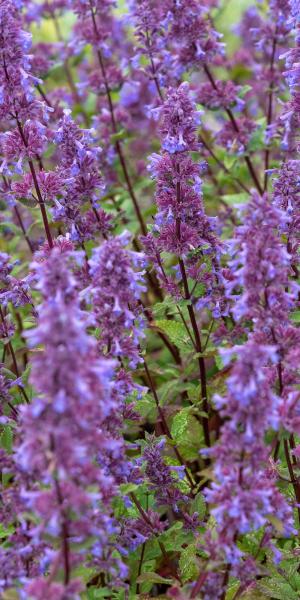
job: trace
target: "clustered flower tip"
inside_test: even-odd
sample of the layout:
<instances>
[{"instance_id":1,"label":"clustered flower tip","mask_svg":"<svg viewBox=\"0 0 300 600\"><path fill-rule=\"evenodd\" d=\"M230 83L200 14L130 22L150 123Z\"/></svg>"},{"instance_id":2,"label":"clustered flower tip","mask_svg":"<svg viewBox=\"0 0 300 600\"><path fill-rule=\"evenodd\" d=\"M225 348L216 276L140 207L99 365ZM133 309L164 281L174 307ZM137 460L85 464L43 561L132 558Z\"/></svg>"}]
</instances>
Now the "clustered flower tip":
<instances>
[{"instance_id":1,"label":"clustered flower tip","mask_svg":"<svg viewBox=\"0 0 300 600\"><path fill-rule=\"evenodd\" d=\"M216 0L127 0L121 8L116 0L64 0L46 1L0 0L0 335L1 347L0 364L0 595L28 600L73 600L100 595L119 598L164 594L179 599L223 600L230 593L298 593L300 486L297 475L300 455L299 326L299 256L300 0L271 0L247 6L234 30L236 50L226 55L227 23L222 34L215 28L224 4ZM39 37L45 26L51 29L51 41Z\"/></svg>"}]
</instances>

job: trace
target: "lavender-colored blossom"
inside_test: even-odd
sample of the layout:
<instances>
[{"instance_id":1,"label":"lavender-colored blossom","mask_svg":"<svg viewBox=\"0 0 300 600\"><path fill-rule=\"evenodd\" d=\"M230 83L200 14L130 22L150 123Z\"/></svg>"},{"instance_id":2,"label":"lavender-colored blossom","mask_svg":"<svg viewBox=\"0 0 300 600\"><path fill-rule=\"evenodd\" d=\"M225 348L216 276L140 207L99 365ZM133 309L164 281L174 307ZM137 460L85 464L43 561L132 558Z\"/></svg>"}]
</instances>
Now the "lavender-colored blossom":
<instances>
[{"instance_id":1,"label":"lavender-colored blossom","mask_svg":"<svg viewBox=\"0 0 300 600\"><path fill-rule=\"evenodd\" d=\"M145 260L143 255L125 248L129 240L127 234L106 241L99 247L94 249L90 263L91 283L94 312L97 323L100 328L99 347L105 355L130 361L129 366L134 368L141 360L139 352L140 337L143 336L144 321L141 312L139 301L142 293L146 290L143 279Z\"/></svg>"},{"instance_id":2,"label":"lavender-colored blossom","mask_svg":"<svg viewBox=\"0 0 300 600\"><path fill-rule=\"evenodd\" d=\"M42 351L37 353L32 362L31 382L35 387L38 395L29 406L23 407L20 425L20 443L15 455L16 464L24 481L21 497L25 509L33 514L38 521L28 534L34 544L46 536L48 545L56 537L61 540L60 550L53 548L52 564L54 569L63 568L65 586L77 585L75 581L71 583L71 572L74 565L87 559L87 547L89 556L93 556L93 537L103 547L107 545L110 536L116 530L111 515L110 502L115 492L114 480L101 467L100 455L115 443L103 426L105 419L115 411L115 402L111 398L112 363L98 358L96 352L96 341L85 332L91 319L80 309L76 289L76 282L67 265L67 255L54 248L46 261L33 264L43 302L39 309L38 326L27 333L30 346L42 345ZM40 598L40 589L47 584L36 580L28 584L27 591L33 597ZM79 549L85 541L85 550Z\"/></svg>"},{"instance_id":3,"label":"lavender-colored blossom","mask_svg":"<svg viewBox=\"0 0 300 600\"><path fill-rule=\"evenodd\" d=\"M226 308L215 297L222 282L222 274L217 265L220 251L220 244L216 236L214 219L207 216L202 203L202 183L201 176L205 165L194 163L190 155L191 152L200 148L197 138L197 128L200 116L190 96L188 84L182 83L176 91L171 90L164 104L156 111L160 117L159 126L163 150L160 155L155 154L150 157L150 169L153 177L157 180L156 201L158 209L153 230L144 240L145 247L155 265L162 284L168 291L172 290L172 281L164 269L162 253L167 252L185 260L188 275L198 282L204 283L208 293L201 300L204 306L208 306L214 310L217 302L221 312L226 312ZM208 274L202 259L205 254L212 262L212 270ZM173 281L174 292L178 294L178 286L177 291Z\"/></svg>"},{"instance_id":4,"label":"lavender-colored blossom","mask_svg":"<svg viewBox=\"0 0 300 600\"><path fill-rule=\"evenodd\" d=\"M60 196L56 199L54 213L55 219L64 221L71 234L73 240L81 242L91 238L98 231L105 235L110 227L110 218L98 205L104 186L99 170L99 155L102 150L93 146L92 131L80 129L71 117L67 110L55 134L55 140L58 145L60 166L58 173L50 174L41 187L45 187L53 182L57 184L57 193L59 189L59 181L66 182ZM82 210L87 204L88 210Z\"/></svg>"},{"instance_id":5,"label":"lavender-colored blossom","mask_svg":"<svg viewBox=\"0 0 300 600\"><path fill-rule=\"evenodd\" d=\"M14 266L10 261L10 257L5 253L0 253L0 305L6 306L11 302L16 308L27 304L32 304L31 289L31 275L19 279L11 274Z\"/></svg>"},{"instance_id":6,"label":"lavender-colored blossom","mask_svg":"<svg viewBox=\"0 0 300 600\"><path fill-rule=\"evenodd\" d=\"M227 395L223 398L216 398L217 405L226 421L222 428L221 437L210 453L215 459L214 472L216 480L206 492L206 499L213 506L211 510L217 522L218 542L214 554L223 556L227 562L234 565L240 561L242 553L236 544L236 536L258 529L266 524L272 515L281 521L284 534L289 535L294 532L292 510L284 498L276 488L275 481L267 473L268 450L264 442L265 433L270 427L277 428L279 423L278 409L280 401L269 385L268 367L278 360L275 346L261 346L252 340L243 346L234 348L237 358L228 381Z\"/></svg>"},{"instance_id":7,"label":"lavender-colored blossom","mask_svg":"<svg viewBox=\"0 0 300 600\"><path fill-rule=\"evenodd\" d=\"M178 504L186 502L187 498L176 485L177 482L174 476L174 472L185 470L182 466L176 467L172 467L164 462L162 454L166 440L163 439L157 443L154 441L150 440L143 453L143 459L145 462L145 475L150 485L149 487L155 492L157 503L159 505L167 505L172 506L175 511L178 511Z\"/></svg>"},{"instance_id":8,"label":"lavender-colored blossom","mask_svg":"<svg viewBox=\"0 0 300 600\"><path fill-rule=\"evenodd\" d=\"M256 330L269 334L271 342L271 328L280 324L293 305L293 301L286 289L288 284L289 266L290 257L282 243L278 231L280 225L285 223L286 219L285 214L273 205L266 196L262 197L255 193L248 205L243 225L237 229L236 239L233 243L235 247L233 260L231 264L234 271L234 278L227 288L241 286L243 290L242 296L238 297L233 311L236 318L250 318L254 320Z\"/></svg>"},{"instance_id":9,"label":"lavender-colored blossom","mask_svg":"<svg viewBox=\"0 0 300 600\"><path fill-rule=\"evenodd\" d=\"M224 52L224 44L221 42L222 34L215 31L207 14L207 6L205 2L200 4L194 0L180 0L172 4L170 11L170 29L169 38L174 46L174 50L177 55L176 60L181 72L184 70L207 63L213 62L216 57L221 58Z\"/></svg>"}]
</instances>

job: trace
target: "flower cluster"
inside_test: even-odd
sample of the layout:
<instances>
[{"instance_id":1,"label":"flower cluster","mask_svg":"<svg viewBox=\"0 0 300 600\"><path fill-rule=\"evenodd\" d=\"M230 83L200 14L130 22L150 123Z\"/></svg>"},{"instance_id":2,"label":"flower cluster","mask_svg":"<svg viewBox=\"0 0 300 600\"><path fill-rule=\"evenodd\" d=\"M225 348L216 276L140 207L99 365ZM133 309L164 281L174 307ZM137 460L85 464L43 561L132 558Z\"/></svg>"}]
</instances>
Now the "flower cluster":
<instances>
[{"instance_id":1,"label":"flower cluster","mask_svg":"<svg viewBox=\"0 0 300 600\"><path fill-rule=\"evenodd\" d=\"M103 430L101 424L116 409L111 394L112 362L97 357L95 340L85 332L91 318L80 309L76 289L76 282L67 264L69 254L61 254L55 247L46 261L33 265L38 287L44 299L39 311L37 327L28 333L30 347L43 346L32 362L31 381L38 394L31 404L22 410L19 428L19 441L15 457L23 484L20 492L23 509L39 518L36 525L32 522L27 534L30 543L35 546L47 537L48 544L39 560L41 572L45 572L51 563L54 571L63 568L66 594L79 593L81 586L72 576L72 569L80 562L99 558L108 546L108 539L115 529L110 507L111 499L115 492L113 476L107 476L101 465L101 454L115 442ZM52 592L52 583L41 577L27 583L27 590L30 597L39 598L42 590ZM58 549L55 543L49 548L49 540L60 539ZM56 592L61 593L59 584Z\"/></svg>"},{"instance_id":2,"label":"flower cluster","mask_svg":"<svg viewBox=\"0 0 300 600\"><path fill-rule=\"evenodd\" d=\"M235 0L228 11L224 0L0 0L0 468L0 596L23 600L155 597L208 600L258 596L299 597L300 450L299 205L300 55L300 0L248 1L245 9Z\"/></svg>"}]
</instances>

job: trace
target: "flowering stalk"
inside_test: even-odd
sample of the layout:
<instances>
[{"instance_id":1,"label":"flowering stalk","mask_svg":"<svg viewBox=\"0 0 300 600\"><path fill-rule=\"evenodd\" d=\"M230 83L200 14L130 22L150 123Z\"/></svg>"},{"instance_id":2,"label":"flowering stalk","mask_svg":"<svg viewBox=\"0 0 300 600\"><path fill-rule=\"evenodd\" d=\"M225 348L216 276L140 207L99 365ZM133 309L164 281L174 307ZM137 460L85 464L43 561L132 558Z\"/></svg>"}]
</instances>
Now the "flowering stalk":
<instances>
[{"instance_id":1,"label":"flowering stalk","mask_svg":"<svg viewBox=\"0 0 300 600\"><path fill-rule=\"evenodd\" d=\"M2 34L1 82L3 98L1 109L1 117L15 120L17 128L13 132L2 135L2 144L4 159L1 168L2 173L8 173L8 162L15 158L19 158L13 168L17 173L22 167L22 161L26 156L34 183L49 247L53 246L52 237L46 211L39 186L33 159L43 148L45 142L44 129L39 120L47 117L47 109L33 96L32 89L35 79L30 73L30 64L27 54L30 44L30 35L21 30L16 7L13 2L7 0L0 6L0 23Z\"/></svg>"},{"instance_id":2,"label":"flowering stalk","mask_svg":"<svg viewBox=\"0 0 300 600\"><path fill-rule=\"evenodd\" d=\"M80 309L76 291L76 282L66 263L72 258L54 248L45 262L33 264L38 287L43 297L43 302L39 310L38 326L27 334L31 346L42 345L42 350L32 361L31 381L38 393L31 405L23 409L19 429L20 440L15 458L22 484L20 496L24 509L32 515L33 521L28 533L33 545L41 542L46 535L49 545L56 536L61 540L59 549L53 547L40 557L45 570L52 569L51 578L37 578L27 583L28 595L38 599L42 589L51 591L56 586L59 591L63 585L67 593L80 593L81 583L72 577L72 571L79 561L97 561L115 528L110 512L110 500L116 491L112 475L108 477L101 465L101 455L109 446L112 451L113 441L103 427L105 419L112 416L116 405L111 396L112 363L96 357L96 341L85 332L91 318ZM62 584L52 583L62 570ZM72 374L75 368L77 373L76 386ZM39 523L33 527L34 518Z\"/></svg>"}]
</instances>

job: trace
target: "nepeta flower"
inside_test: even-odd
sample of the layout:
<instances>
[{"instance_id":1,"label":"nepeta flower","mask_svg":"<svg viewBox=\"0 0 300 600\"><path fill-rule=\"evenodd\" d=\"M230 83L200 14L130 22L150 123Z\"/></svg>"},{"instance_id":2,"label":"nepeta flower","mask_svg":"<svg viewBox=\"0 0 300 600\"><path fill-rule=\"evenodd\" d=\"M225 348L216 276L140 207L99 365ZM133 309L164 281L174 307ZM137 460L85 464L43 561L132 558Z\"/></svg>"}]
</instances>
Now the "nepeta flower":
<instances>
[{"instance_id":1,"label":"nepeta flower","mask_svg":"<svg viewBox=\"0 0 300 600\"><path fill-rule=\"evenodd\" d=\"M31 289L31 277L30 275L20 279L12 275L11 273L15 265L10 262L10 257L5 253L0 253L0 305L6 306L11 302L16 308L28 304L32 304Z\"/></svg>"},{"instance_id":2,"label":"nepeta flower","mask_svg":"<svg viewBox=\"0 0 300 600\"><path fill-rule=\"evenodd\" d=\"M213 62L216 56L221 57L224 52L224 45L220 41L222 35L213 29L211 22L207 14L207 8L204 2L200 4L194 0L179 0L170 6L170 20L171 24L169 38L174 46L175 53L177 53L176 61L179 66L181 72L187 68L189 69L197 65Z\"/></svg>"},{"instance_id":3,"label":"nepeta flower","mask_svg":"<svg viewBox=\"0 0 300 600\"><path fill-rule=\"evenodd\" d=\"M129 240L127 233L123 235L106 241L99 247L94 249L90 262L91 288L95 318L100 328L99 347L104 354L113 357L128 360L130 367L134 368L141 360L139 350L140 339L143 335L144 323L139 303L142 293L146 290L143 277L145 261L143 254L134 252L125 248Z\"/></svg>"},{"instance_id":4,"label":"nepeta flower","mask_svg":"<svg viewBox=\"0 0 300 600\"><path fill-rule=\"evenodd\" d=\"M164 104L156 111L160 117L159 127L163 152L159 155L155 154L150 157L150 168L152 175L157 181L157 187L155 199L158 209L153 230L144 240L145 246L156 267L161 282L169 292L172 288L172 281L164 267L163 252L171 253L185 260L188 274L197 281L207 284L208 295L206 303L214 305L214 295L211 288L219 285L218 255L220 251L220 245L214 232L214 219L206 216L203 205L201 191L202 185L201 174L206 165L194 163L190 155L192 151L200 150L197 138L197 127L199 123L199 114L190 96L188 84L184 83L175 91L170 91ZM205 276L206 270L203 258L212 259L212 271ZM178 288L173 283L174 293L178 293Z\"/></svg>"},{"instance_id":5,"label":"nepeta flower","mask_svg":"<svg viewBox=\"0 0 300 600\"><path fill-rule=\"evenodd\" d=\"M238 297L233 311L236 318L252 318L257 331L266 332L282 323L293 304L292 298L286 290L288 285L289 265L290 258L279 237L278 228L286 223L286 216L280 209L271 204L266 195L262 197L254 193L248 205L243 225L237 229L237 239L232 243L235 247L233 260L231 264L234 274L234 280L227 286L230 289L240 285L243 290L242 296Z\"/></svg>"},{"instance_id":6,"label":"nepeta flower","mask_svg":"<svg viewBox=\"0 0 300 600\"><path fill-rule=\"evenodd\" d=\"M216 89L212 86L210 82L201 84L197 90L198 99L201 104L210 109L214 109L235 107L240 110L245 104L243 100L239 98L240 86L236 86L232 81L215 81Z\"/></svg>"},{"instance_id":7,"label":"nepeta flower","mask_svg":"<svg viewBox=\"0 0 300 600\"><path fill-rule=\"evenodd\" d=\"M184 467L171 467L165 463L162 454L165 444L165 439L161 439L157 444L154 440L150 440L143 452L143 459L145 462L145 475L150 485L150 489L155 492L156 500L158 505L167 506L171 506L175 512L179 510L178 504L187 502L188 498L180 490L176 484L177 482L174 473L184 471Z\"/></svg>"},{"instance_id":8,"label":"nepeta flower","mask_svg":"<svg viewBox=\"0 0 300 600\"><path fill-rule=\"evenodd\" d=\"M20 442L15 456L16 464L24 481L21 496L25 510L35 516L38 525L31 527L28 533L34 544L43 539L51 549L50 563L55 570L63 570L67 595L69 585L78 586L75 581L71 583L73 566L93 557L93 539L97 539L97 557L109 544L109 539L116 529L111 515L110 502L115 493L114 479L101 468L101 453L114 446L114 441L104 428L104 421L115 411L115 402L111 397L112 362L97 357L95 340L85 332L90 320L87 314L80 310L75 281L67 265L68 256L54 247L47 260L33 265L43 301L40 307L37 327L27 333L31 347L43 346L32 360L31 382L38 393L30 406L23 407L20 425ZM36 598L40 598L40 591L47 583L37 580L27 586L27 593ZM55 538L60 539L60 546L52 545ZM44 568L48 569L46 560Z\"/></svg>"},{"instance_id":9,"label":"nepeta flower","mask_svg":"<svg viewBox=\"0 0 300 600\"><path fill-rule=\"evenodd\" d=\"M23 31L20 25L20 7L19 3L12 0L2 0L0 7L0 48L1 52L0 71L0 112L1 118L6 118L10 119L13 115L17 114L21 115L26 109L27 119L34 113L42 114L43 109L42 105L36 101L32 92L32 86L38 81L30 72L30 58L29 54L31 43L31 37L30 33Z\"/></svg>"},{"instance_id":10,"label":"nepeta flower","mask_svg":"<svg viewBox=\"0 0 300 600\"><path fill-rule=\"evenodd\" d=\"M93 147L92 131L80 129L70 116L69 111L65 111L65 115L60 122L55 137L59 150L59 156L60 166L57 175L53 173L53 180L58 184L60 180L65 182L60 198L56 200L54 212L55 219L64 221L74 241L83 241L91 238L98 231L105 235L110 227L110 218L98 205L104 186L99 170L99 156L101 149ZM47 179L42 186L47 186ZM84 211L86 204L89 208Z\"/></svg>"},{"instance_id":11,"label":"nepeta flower","mask_svg":"<svg viewBox=\"0 0 300 600\"><path fill-rule=\"evenodd\" d=\"M268 450L265 444L265 433L270 427L277 428L279 423L278 407L279 399L270 386L268 367L278 360L275 346L263 346L249 340L244 346L236 347L224 354L227 360L235 353L237 357L228 380L226 397L216 399L217 406L225 420L220 439L210 452L215 458L214 472L216 480L206 492L206 499L212 506L211 512L216 519L218 540L213 554L223 556L228 563L233 565L240 561L243 554L236 544L237 536L258 529L269 522L269 517L273 515L280 519L285 536L294 532L293 525L292 509L276 487L274 481L267 472Z\"/></svg>"},{"instance_id":12,"label":"nepeta flower","mask_svg":"<svg viewBox=\"0 0 300 600\"><path fill-rule=\"evenodd\" d=\"M287 235L287 250L291 257L291 263L295 274L297 274L299 259L299 255L298 251L300 242L299 238L300 208L300 199L299 195L300 189L300 164L298 160L291 159L283 163L274 180L274 201L277 206L286 213L286 218L281 220L280 229Z\"/></svg>"}]
</instances>

